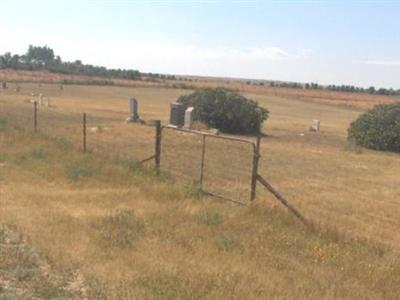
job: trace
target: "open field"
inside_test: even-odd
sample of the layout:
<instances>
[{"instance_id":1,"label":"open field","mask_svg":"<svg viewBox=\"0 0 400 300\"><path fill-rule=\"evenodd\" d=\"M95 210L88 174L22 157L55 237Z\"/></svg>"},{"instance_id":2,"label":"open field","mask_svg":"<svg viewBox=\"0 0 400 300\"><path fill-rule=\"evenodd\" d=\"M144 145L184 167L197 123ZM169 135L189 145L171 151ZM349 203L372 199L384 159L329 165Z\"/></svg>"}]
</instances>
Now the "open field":
<instances>
[{"instance_id":1,"label":"open field","mask_svg":"<svg viewBox=\"0 0 400 300\"><path fill-rule=\"evenodd\" d=\"M202 78L191 77L184 80L150 80L138 81L118 79L107 79L106 81L119 86L132 87L156 87L160 88L164 87L171 88L175 88L180 86L200 88L210 88L221 87L242 92L260 95L278 97L287 97L307 102L323 103L340 107L362 109L370 108L377 104L388 103L392 103L396 101L400 101L400 97L391 97L379 95L375 95L355 93L349 93L325 90L311 90L287 88L264 86L246 84L243 80L225 80L216 78L213 80L209 80ZM105 80L103 77L91 77L79 75L73 75L57 74L46 71L26 71L0 70L0 81L9 81L10 83L21 82L29 82L58 83L64 81L74 82L83 84L97 81L100 82Z\"/></svg>"},{"instance_id":2,"label":"open field","mask_svg":"<svg viewBox=\"0 0 400 300\"><path fill-rule=\"evenodd\" d=\"M359 149L346 149L346 129L362 110L327 104L317 98L307 102L303 95L252 93L246 94L270 110L270 118L262 129L268 136L263 139L260 172L312 221L320 225L314 230L306 229L282 209L274 198L258 187L258 197L250 208L211 198L199 197L198 191L171 184L167 179L155 177L152 170L136 167L124 156L109 159L109 154L130 153L144 158L152 154L152 131L129 132L129 126L122 123L128 114L128 99L133 95L139 100L139 114L144 119L160 119L165 123L169 116L169 104L181 95L191 91L158 87L81 86L65 85L61 92L58 85L25 83L20 93L9 90L0 94L0 106L30 107L25 102L31 94L40 92L49 96L56 111L70 113L71 118L84 111L101 119L106 127L108 123L119 135L103 133L104 151L84 155L62 144L53 136L64 133L58 126L39 126L39 134L32 134L31 130L14 129L10 117L0 125L0 221L26 236L30 244L47 258L58 272L71 273L71 281L75 281L77 272L85 278L81 296L96 299L191 299L206 298L255 299L278 298L331 299L335 298L394 299L399 297L400 271L400 218L400 187L399 183L400 155ZM307 132L312 119L321 119L323 132L317 134ZM357 98L366 108L379 99ZM30 119L19 116L18 122L32 125ZM332 102L342 102L332 94ZM397 99L383 97L389 102ZM123 144L126 137L131 144ZM137 147L138 141L147 141ZM80 142L71 137L73 144Z\"/></svg>"}]
</instances>

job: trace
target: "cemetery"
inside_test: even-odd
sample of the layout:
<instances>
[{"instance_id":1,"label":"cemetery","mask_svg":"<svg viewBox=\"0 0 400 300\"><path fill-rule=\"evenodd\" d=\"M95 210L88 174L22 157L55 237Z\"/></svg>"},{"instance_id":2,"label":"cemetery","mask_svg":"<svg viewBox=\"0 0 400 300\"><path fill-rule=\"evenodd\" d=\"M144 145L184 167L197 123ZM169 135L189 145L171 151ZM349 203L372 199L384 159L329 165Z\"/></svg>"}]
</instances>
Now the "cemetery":
<instances>
[{"instance_id":1,"label":"cemetery","mask_svg":"<svg viewBox=\"0 0 400 300\"><path fill-rule=\"evenodd\" d=\"M292 266L297 277L306 267L314 271L315 259L326 261L317 268L324 286L330 279L331 261L345 270L344 279L352 281L365 275L366 269L355 264L359 259L377 261L383 268L377 279L392 271L384 263L400 243L396 234L398 210L392 204L398 194L396 182L398 165L395 154L361 149L354 140L354 147L347 146L347 129L361 114L355 110L288 98L252 94L247 96L269 110L268 120L263 125L258 156L254 151L257 146L257 134L231 134L210 125L197 127L196 106L176 103L181 96L189 95L189 91L172 89L80 86L65 86L61 93L59 85L22 83L20 92L16 92L12 84L0 94L0 183L7 189L0 214L2 219L21 228L51 258L73 260L77 253L91 264L89 268L77 261L84 275L89 276L93 266L116 276L120 275L120 268L131 277L138 264L130 262L130 258L140 259L144 253L151 256L149 264L145 263L140 273L146 274L156 257L171 258L171 253L180 253L175 262L189 261L199 254L201 263L195 266L207 278L218 280L203 264L213 263L234 270L238 260L242 261L244 256L253 257L258 264L266 264L271 271L280 272L275 263L264 261L266 249L290 265L292 259L281 249L294 248L299 266ZM371 258L368 253L379 247L374 243L389 243L388 247ZM109 250L118 251L119 255L105 259L102 253ZM340 234L318 228L333 225L341 230ZM37 106L37 134L34 134L34 102ZM185 276L197 284L200 278L189 271ZM354 234L361 239L355 241L346 239L346 234ZM248 272L254 267L245 260L241 263ZM135 226L122 231L114 230L116 226ZM254 178L256 183L255 199L251 201ZM122 266L118 269L105 266L105 262ZM382 189L378 198L370 189ZM114 233L129 235L121 241ZM233 282L227 281L222 286L233 288ZM373 174L377 172L383 175L377 182ZM84 115L86 128L85 141L83 136ZM213 257L201 257L208 250ZM368 243L360 242L362 238L369 239ZM242 281L246 276L236 273ZM254 283L246 282L247 286L255 287ZM374 225L369 221L374 213ZM249 247L255 242L261 247ZM253 174L255 164L259 170ZM384 169L389 162L392 167Z\"/></svg>"},{"instance_id":2,"label":"cemetery","mask_svg":"<svg viewBox=\"0 0 400 300\"><path fill-rule=\"evenodd\" d=\"M400 0L373 1L269 0L141 0L103 1L3 1L1 5L0 80L0 300L242 300L297 299L301 300L400 299L400 47L398 30L400 26Z\"/></svg>"}]
</instances>

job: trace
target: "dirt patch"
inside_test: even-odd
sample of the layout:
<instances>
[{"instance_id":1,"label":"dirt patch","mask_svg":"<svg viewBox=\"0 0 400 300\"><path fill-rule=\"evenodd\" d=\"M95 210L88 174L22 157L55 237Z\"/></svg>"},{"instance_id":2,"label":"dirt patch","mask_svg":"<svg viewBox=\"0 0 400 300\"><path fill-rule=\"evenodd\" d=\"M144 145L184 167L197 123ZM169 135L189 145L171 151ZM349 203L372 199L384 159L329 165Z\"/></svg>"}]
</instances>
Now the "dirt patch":
<instances>
[{"instance_id":1,"label":"dirt patch","mask_svg":"<svg viewBox=\"0 0 400 300\"><path fill-rule=\"evenodd\" d=\"M82 275L78 271L60 272L55 271L43 256L42 256L31 246L27 242L19 233L4 226L0 226L0 299L52 299L56 298L69 299L85 299L87 294Z\"/></svg>"}]
</instances>

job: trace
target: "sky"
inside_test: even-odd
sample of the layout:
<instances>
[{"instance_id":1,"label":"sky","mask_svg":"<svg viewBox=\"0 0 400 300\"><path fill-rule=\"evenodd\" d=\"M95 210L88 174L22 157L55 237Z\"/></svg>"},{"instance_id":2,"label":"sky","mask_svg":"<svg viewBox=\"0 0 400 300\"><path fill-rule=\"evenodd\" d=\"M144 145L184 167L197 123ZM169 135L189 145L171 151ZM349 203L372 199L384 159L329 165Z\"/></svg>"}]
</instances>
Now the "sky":
<instances>
[{"instance_id":1,"label":"sky","mask_svg":"<svg viewBox=\"0 0 400 300\"><path fill-rule=\"evenodd\" d=\"M10 52L20 54L25 53L29 45L48 45L65 61L81 60L86 63L114 68L135 69L145 72L172 74L212 76L305 82L315 82L321 84L348 84L366 87L370 86L400 89L400 1L221 1L56 1L14 1L0 2L0 53Z\"/></svg>"}]
</instances>

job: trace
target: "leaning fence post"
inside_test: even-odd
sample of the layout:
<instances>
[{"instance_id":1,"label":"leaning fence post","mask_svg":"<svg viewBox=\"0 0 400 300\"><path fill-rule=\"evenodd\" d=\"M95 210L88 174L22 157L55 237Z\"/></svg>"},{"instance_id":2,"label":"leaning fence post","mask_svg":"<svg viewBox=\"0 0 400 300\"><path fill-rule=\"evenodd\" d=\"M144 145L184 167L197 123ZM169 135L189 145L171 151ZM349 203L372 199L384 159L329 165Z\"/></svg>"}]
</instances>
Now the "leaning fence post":
<instances>
[{"instance_id":1,"label":"leaning fence post","mask_svg":"<svg viewBox=\"0 0 400 300\"><path fill-rule=\"evenodd\" d=\"M36 133L37 129L37 101L34 101L34 130Z\"/></svg>"},{"instance_id":2,"label":"leaning fence post","mask_svg":"<svg viewBox=\"0 0 400 300\"><path fill-rule=\"evenodd\" d=\"M85 154L87 149L86 142L86 127L87 129L86 122L86 113L83 113L83 151Z\"/></svg>"},{"instance_id":3,"label":"leaning fence post","mask_svg":"<svg viewBox=\"0 0 400 300\"><path fill-rule=\"evenodd\" d=\"M159 174L160 170L160 165L161 147L161 121L159 120L155 120L156 135L155 136L155 165L157 174Z\"/></svg>"},{"instance_id":4,"label":"leaning fence post","mask_svg":"<svg viewBox=\"0 0 400 300\"><path fill-rule=\"evenodd\" d=\"M261 134L259 134L258 136L257 134L256 143L254 148L253 161L252 172L251 191L251 200L253 201L255 199L256 195L257 175L258 171L258 167L260 155L260 150Z\"/></svg>"},{"instance_id":5,"label":"leaning fence post","mask_svg":"<svg viewBox=\"0 0 400 300\"><path fill-rule=\"evenodd\" d=\"M203 186L204 170L205 152L206 148L206 136L207 135L203 134L202 145L202 152L201 161L200 178L200 187L202 187Z\"/></svg>"}]
</instances>

